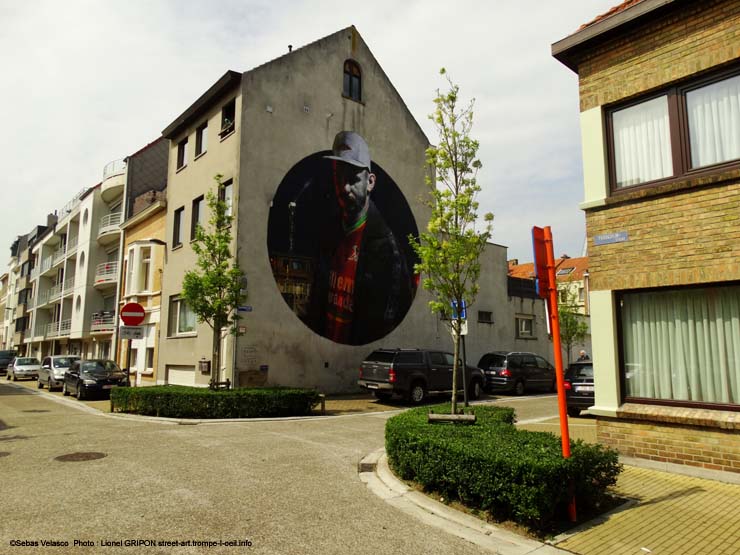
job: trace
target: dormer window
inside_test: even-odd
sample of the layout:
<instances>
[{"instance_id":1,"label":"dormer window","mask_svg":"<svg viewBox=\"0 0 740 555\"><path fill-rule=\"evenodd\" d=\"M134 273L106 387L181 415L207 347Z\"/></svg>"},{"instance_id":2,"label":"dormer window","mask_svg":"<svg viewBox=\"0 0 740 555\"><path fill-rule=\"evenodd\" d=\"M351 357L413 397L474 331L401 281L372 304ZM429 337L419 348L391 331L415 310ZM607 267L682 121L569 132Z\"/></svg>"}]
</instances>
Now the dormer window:
<instances>
[{"instance_id":1,"label":"dormer window","mask_svg":"<svg viewBox=\"0 0 740 555\"><path fill-rule=\"evenodd\" d=\"M362 99L361 88L361 73L359 65L352 60L346 60L344 64L343 93L344 97L360 102Z\"/></svg>"}]
</instances>

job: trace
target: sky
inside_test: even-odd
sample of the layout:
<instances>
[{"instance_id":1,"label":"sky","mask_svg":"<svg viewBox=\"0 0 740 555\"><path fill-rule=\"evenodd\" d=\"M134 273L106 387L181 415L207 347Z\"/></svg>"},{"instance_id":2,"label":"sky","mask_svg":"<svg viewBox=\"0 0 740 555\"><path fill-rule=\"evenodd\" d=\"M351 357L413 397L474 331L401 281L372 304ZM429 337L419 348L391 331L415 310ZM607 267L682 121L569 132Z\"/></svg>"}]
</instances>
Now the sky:
<instances>
[{"instance_id":1,"label":"sky","mask_svg":"<svg viewBox=\"0 0 740 555\"><path fill-rule=\"evenodd\" d=\"M620 0L458 0L454 2L435 0L381 0L352 5L342 1L222 0L216 2L153 0L64 0L0 0L0 118L4 131L0 136L0 274L14 238L45 222L47 214L61 208L81 190L99 183L106 163L126 157L160 136L161 131L228 70L245 71L286 53L289 43L295 49L354 24L432 143L437 139L428 117L436 89L447 86L438 69L444 66L465 99L475 98L473 137L480 141L480 213L494 213L492 242L508 247L508 258L532 261L531 227L551 225L556 255L582 256L585 237L585 218L578 206L583 197L577 75L551 57L551 44L575 32L580 25L607 11Z\"/></svg>"}]
</instances>

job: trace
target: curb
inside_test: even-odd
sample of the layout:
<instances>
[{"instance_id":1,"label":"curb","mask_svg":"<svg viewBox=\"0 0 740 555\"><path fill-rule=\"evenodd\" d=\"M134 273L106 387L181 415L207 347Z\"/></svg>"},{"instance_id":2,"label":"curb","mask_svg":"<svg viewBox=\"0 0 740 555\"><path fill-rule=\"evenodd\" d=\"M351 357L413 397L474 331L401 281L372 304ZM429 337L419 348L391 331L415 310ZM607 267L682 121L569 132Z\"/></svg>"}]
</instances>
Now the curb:
<instances>
[{"instance_id":1,"label":"curb","mask_svg":"<svg viewBox=\"0 0 740 555\"><path fill-rule=\"evenodd\" d=\"M368 489L392 506L426 524L433 526L499 555L552 555L570 553L556 547L521 536L482 521L452 508L408 487L393 474L388 465L385 449L379 449L364 457L358 464L359 478L367 485Z\"/></svg>"}]
</instances>

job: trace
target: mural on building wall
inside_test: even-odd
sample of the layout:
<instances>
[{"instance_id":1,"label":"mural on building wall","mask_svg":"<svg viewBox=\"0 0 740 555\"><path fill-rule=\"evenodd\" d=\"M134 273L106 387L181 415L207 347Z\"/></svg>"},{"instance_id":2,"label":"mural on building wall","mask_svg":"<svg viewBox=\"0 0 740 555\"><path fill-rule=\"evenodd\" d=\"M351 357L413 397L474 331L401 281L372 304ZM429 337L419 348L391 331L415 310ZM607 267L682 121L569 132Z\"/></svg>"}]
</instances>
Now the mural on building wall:
<instances>
[{"instance_id":1,"label":"mural on building wall","mask_svg":"<svg viewBox=\"0 0 740 555\"><path fill-rule=\"evenodd\" d=\"M369 146L358 133L344 131L337 134L331 150L315 153L298 162L286 175L280 184L273 199L268 222L268 248L273 274L281 294L296 315L315 332L340 344L361 345L383 338L400 323L408 311L416 293L418 279L412 271L418 259L408 243L408 235L418 236L418 230L411 210L399 188L385 171L371 160Z\"/></svg>"}]
</instances>

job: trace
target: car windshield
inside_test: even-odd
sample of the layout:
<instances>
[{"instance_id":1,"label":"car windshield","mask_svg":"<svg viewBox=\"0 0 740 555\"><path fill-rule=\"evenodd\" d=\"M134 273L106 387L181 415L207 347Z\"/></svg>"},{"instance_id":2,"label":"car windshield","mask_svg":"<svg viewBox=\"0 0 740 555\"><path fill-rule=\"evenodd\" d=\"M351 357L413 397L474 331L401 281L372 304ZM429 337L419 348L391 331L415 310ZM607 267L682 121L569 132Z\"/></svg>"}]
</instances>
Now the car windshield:
<instances>
[{"instance_id":1,"label":"car windshield","mask_svg":"<svg viewBox=\"0 0 740 555\"><path fill-rule=\"evenodd\" d=\"M75 360L79 360L75 357L61 357L63 358L58 358L54 360L54 366L57 368L69 368Z\"/></svg>"},{"instance_id":2,"label":"car windshield","mask_svg":"<svg viewBox=\"0 0 740 555\"><path fill-rule=\"evenodd\" d=\"M568 376L570 379L587 378L593 378L593 365L574 365L569 368L568 372Z\"/></svg>"},{"instance_id":3,"label":"car windshield","mask_svg":"<svg viewBox=\"0 0 740 555\"><path fill-rule=\"evenodd\" d=\"M35 358L31 358L25 357L23 358L18 358L16 362L16 364L21 365L35 365L39 364L39 360Z\"/></svg>"},{"instance_id":4,"label":"car windshield","mask_svg":"<svg viewBox=\"0 0 740 555\"><path fill-rule=\"evenodd\" d=\"M106 374L112 372L119 372L120 369L113 361L97 360L91 361L82 361L80 364L80 368L81 372L89 374Z\"/></svg>"},{"instance_id":5,"label":"car windshield","mask_svg":"<svg viewBox=\"0 0 740 555\"><path fill-rule=\"evenodd\" d=\"M501 367L505 366L506 356L501 354L490 354L490 353L483 356L479 362L478 367L482 368L497 367Z\"/></svg>"}]
</instances>

